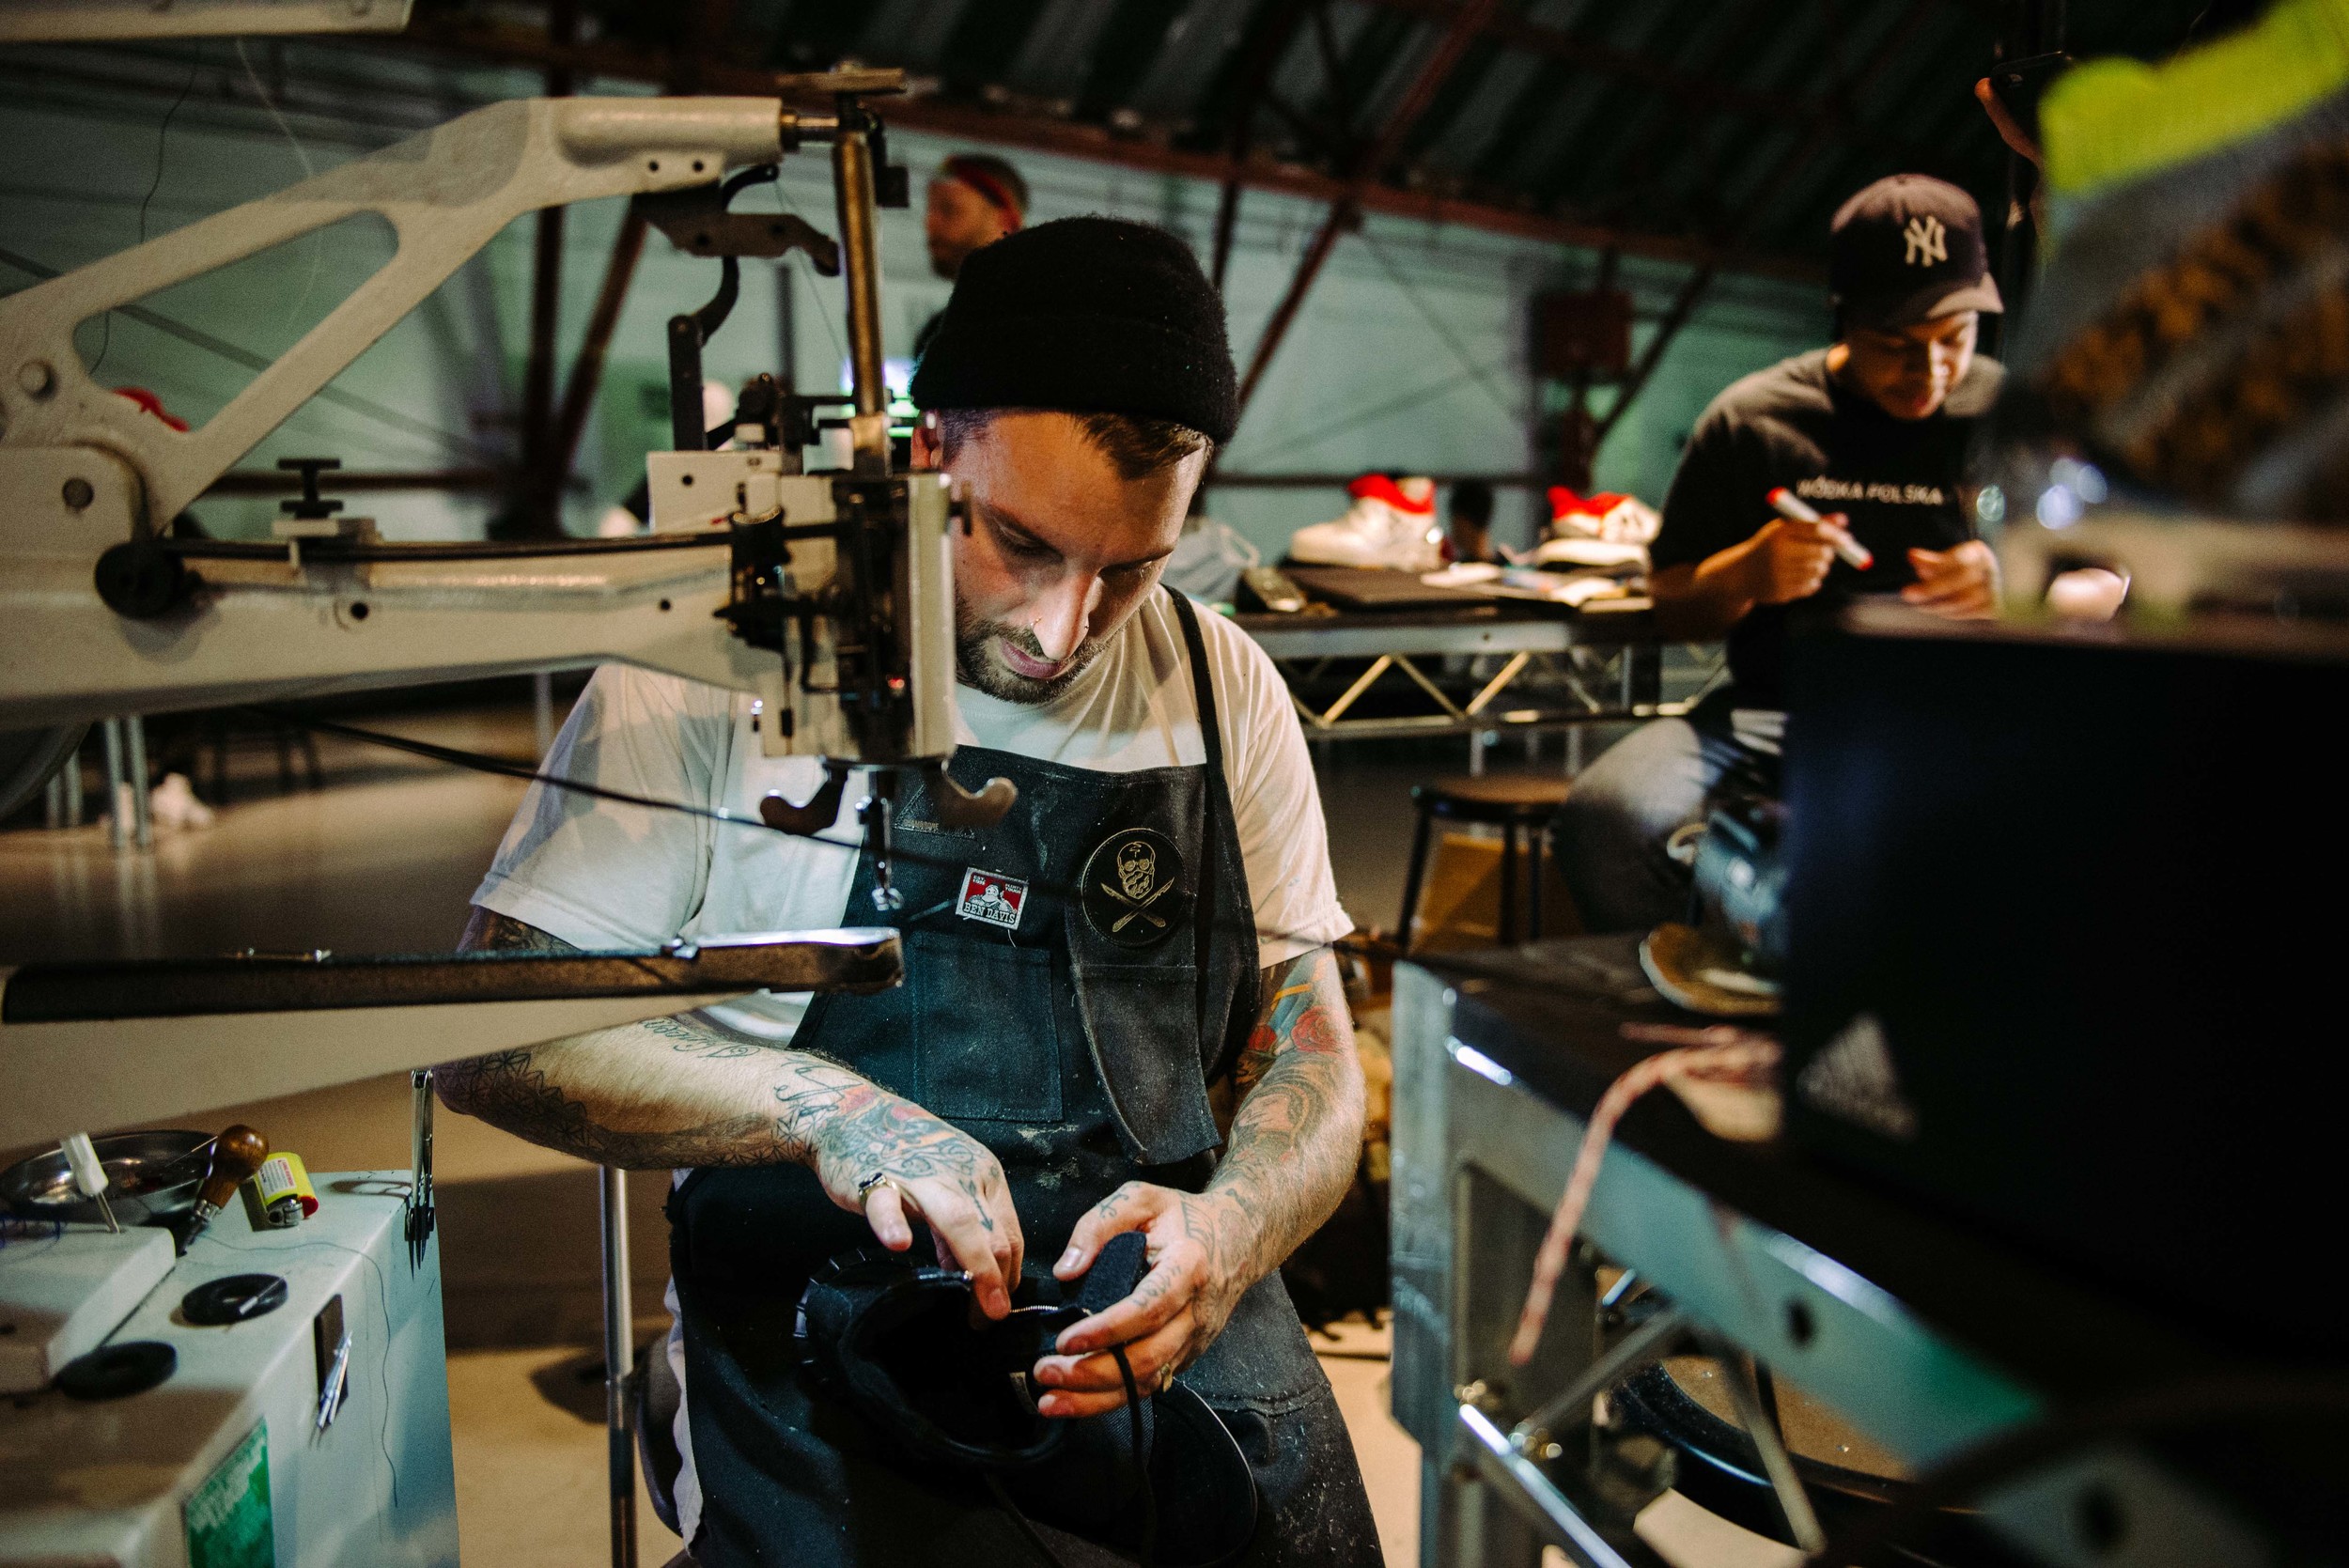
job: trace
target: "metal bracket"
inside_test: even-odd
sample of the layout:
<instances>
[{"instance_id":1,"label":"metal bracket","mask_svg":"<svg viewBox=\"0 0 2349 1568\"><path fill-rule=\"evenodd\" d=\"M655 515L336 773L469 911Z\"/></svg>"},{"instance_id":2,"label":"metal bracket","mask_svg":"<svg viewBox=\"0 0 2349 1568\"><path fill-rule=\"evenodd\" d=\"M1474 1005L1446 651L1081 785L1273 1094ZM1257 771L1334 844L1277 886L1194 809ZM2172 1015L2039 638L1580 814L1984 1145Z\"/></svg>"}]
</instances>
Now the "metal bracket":
<instances>
[{"instance_id":1,"label":"metal bracket","mask_svg":"<svg viewBox=\"0 0 2349 1568\"><path fill-rule=\"evenodd\" d=\"M1741 1424L1754 1443L1790 1531L1798 1546L1808 1555L1815 1556L1827 1546L1827 1539L1776 1421L1765 1407L1752 1374L1743 1355L1728 1341L1708 1335L1703 1337L1707 1350L1720 1366Z\"/></svg>"},{"instance_id":2,"label":"metal bracket","mask_svg":"<svg viewBox=\"0 0 2349 1568\"><path fill-rule=\"evenodd\" d=\"M805 253L818 274L829 278L840 275L838 242L793 213L728 212L724 206L739 186L732 179L723 187L715 184L675 192L650 194L634 198L633 210L682 250L698 257L782 257L795 249Z\"/></svg>"},{"instance_id":3,"label":"metal bracket","mask_svg":"<svg viewBox=\"0 0 2349 1568\"><path fill-rule=\"evenodd\" d=\"M1517 1452L1537 1457L1560 1421L1571 1420L1576 1427L1588 1422L1591 1404L1601 1393L1642 1367L1670 1354L1672 1343L1691 1327L1678 1308L1666 1307L1657 1311L1589 1364L1564 1389L1519 1421L1508 1436Z\"/></svg>"}]
</instances>

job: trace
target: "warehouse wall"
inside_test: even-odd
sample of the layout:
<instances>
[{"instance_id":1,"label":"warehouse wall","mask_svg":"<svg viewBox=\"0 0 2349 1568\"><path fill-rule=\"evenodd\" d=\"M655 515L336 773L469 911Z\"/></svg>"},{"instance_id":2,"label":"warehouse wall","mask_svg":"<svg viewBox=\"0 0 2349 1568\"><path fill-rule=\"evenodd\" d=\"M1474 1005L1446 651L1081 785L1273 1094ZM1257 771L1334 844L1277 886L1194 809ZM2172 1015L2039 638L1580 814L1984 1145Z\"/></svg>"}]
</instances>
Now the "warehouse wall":
<instances>
[{"instance_id":1,"label":"warehouse wall","mask_svg":"<svg viewBox=\"0 0 2349 1568\"><path fill-rule=\"evenodd\" d=\"M128 51L15 51L0 63L0 134L18 154L0 184L0 248L37 265L67 269L117 250L148 236L272 191L481 101L532 91L531 79L326 46L265 44ZM1526 301L1541 288L1588 283L1594 256L1484 234L1378 218L1339 244L1224 460L1232 472L1526 471L1540 396L1526 365ZM334 396L305 405L239 466L265 467L282 456L335 455L350 469L463 469L510 461L527 334L533 221L515 225L335 380ZM1707 399L1735 377L1825 338L1827 310L1817 291L1756 279L1720 283L1599 456L1598 482L1660 500L1682 440ZM653 237L620 323L567 518L580 531L641 474L642 451L666 440L663 321L715 289L717 264L682 256ZM357 220L147 300L148 308L253 354L279 354L390 253L382 225ZM706 353L710 377L735 381L781 363L787 290L795 372L802 389L836 384L842 362L839 286L793 262L748 264L741 303ZM1034 190L1036 219L1099 210L1162 222L1206 249L1217 194L1211 185L1016 153ZM107 383L149 385L183 416L201 421L249 375L220 355L119 315L84 326L81 344ZM1321 213L1314 204L1252 193L1247 198L1228 294L1242 365ZM886 349L900 356L948 289L928 272L917 210L883 216ZM566 227L563 364L581 336L622 206L605 201L572 208ZM410 492L367 497L364 507L395 537L476 536L500 504L495 496ZM1337 514L1337 491L1226 489L1211 508L1275 552L1293 527ZM775 200L830 229L831 195L821 161L790 161L779 187L742 197L752 209ZM197 509L219 533L264 533L272 504L213 497ZM1679 281L1674 269L1628 262L1622 276L1652 320ZM891 150L922 176L951 146L900 133ZM0 262L0 288L31 282L21 268ZM1534 505L1519 496L1503 501L1505 520Z\"/></svg>"}]
</instances>

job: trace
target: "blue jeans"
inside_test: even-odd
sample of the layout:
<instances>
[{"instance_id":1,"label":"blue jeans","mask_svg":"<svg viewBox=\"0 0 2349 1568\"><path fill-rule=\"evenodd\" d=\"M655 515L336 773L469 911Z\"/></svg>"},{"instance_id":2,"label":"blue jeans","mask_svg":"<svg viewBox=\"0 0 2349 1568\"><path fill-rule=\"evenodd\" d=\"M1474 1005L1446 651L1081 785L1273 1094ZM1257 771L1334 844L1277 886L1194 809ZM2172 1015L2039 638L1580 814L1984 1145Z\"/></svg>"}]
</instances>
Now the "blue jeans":
<instances>
[{"instance_id":1,"label":"blue jeans","mask_svg":"<svg viewBox=\"0 0 2349 1568\"><path fill-rule=\"evenodd\" d=\"M1743 743L1731 730L1732 694L1726 691L1714 693L1685 718L1653 720L1618 742L1578 777L1554 826L1553 844L1559 866L1586 930L1595 933L1645 931L1663 922L1688 918L1689 872L1667 854L1666 842L1683 827L1704 820L1714 796L1732 784L1744 793L1776 793L1778 758Z\"/></svg>"}]
</instances>

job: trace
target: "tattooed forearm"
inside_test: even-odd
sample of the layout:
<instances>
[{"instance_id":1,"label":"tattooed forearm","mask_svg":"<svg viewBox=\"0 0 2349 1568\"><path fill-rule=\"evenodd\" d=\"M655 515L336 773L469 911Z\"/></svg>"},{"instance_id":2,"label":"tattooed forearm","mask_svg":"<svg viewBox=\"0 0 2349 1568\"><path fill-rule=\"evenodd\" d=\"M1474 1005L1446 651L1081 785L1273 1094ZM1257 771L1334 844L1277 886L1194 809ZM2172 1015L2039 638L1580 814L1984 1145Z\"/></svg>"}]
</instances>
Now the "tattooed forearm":
<instances>
[{"instance_id":1,"label":"tattooed forearm","mask_svg":"<svg viewBox=\"0 0 2349 1568\"><path fill-rule=\"evenodd\" d=\"M513 951L560 953L574 953L583 951L525 922L474 905L459 940L459 951Z\"/></svg>"},{"instance_id":2,"label":"tattooed forearm","mask_svg":"<svg viewBox=\"0 0 2349 1568\"><path fill-rule=\"evenodd\" d=\"M860 1096L902 1104L845 1067L812 1054L785 1048L687 1017L654 1019L521 1049L502 1051L437 1067L434 1080L443 1103L526 1139L599 1163L645 1168L817 1162L827 1123ZM523 922L476 908L461 942L469 950L570 952L579 950ZM860 1141L848 1139L843 1157L856 1154Z\"/></svg>"},{"instance_id":3,"label":"tattooed forearm","mask_svg":"<svg viewBox=\"0 0 2349 1568\"><path fill-rule=\"evenodd\" d=\"M1242 1266L1252 1279L1276 1267L1336 1208L1359 1159L1363 1107L1362 1079L1336 964L1328 949L1318 949L1265 974L1263 1015L1235 1071L1243 1098L1234 1117L1228 1151L1206 1192L1227 1201L1225 1231L1211 1250Z\"/></svg>"}]
</instances>

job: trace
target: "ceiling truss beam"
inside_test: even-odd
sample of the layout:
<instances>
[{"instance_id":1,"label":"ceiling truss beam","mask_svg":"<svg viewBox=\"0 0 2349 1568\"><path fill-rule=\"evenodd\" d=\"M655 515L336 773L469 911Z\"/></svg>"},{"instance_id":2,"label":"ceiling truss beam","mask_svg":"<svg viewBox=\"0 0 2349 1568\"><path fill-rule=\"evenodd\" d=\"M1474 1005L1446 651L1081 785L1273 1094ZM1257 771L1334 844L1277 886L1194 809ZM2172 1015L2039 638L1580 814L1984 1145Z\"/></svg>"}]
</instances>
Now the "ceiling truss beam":
<instances>
[{"instance_id":1,"label":"ceiling truss beam","mask_svg":"<svg viewBox=\"0 0 2349 1568\"><path fill-rule=\"evenodd\" d=\"M1362 211L1434 225L1455 225L1542 242L1596 250L1616 246L1626 256L1718 268L1813 285L1825 276L1821 263L1808 256L1726 250L1699 237L1656 233L1370 181L1360 186L1322 172L1252 151L1240 167L1246 189L1332 203L1351 192ZM906 97L880 106L886 120L908 129L1217 183L1232 174L1232 161L1222 153L1190 151L1151 137L1128 135L1085 123L994 109L939 97ZM539 29L421 14L400 39L372 45L379 49L397 43L477 62L544 69L560 57L585 82L591 78L667 85L677 74L661 52L601 40L559 49ZM704 64L699 76L705 91L754 95L774 91L772 72L714 60Z\"/></svg>"},{"instance_id":2,"label":"ceiling truss beam","mask_svg":"<svg viewBox=\"0 0 2349 1568\"><path fill-rule=\"evenodd\" d=\"M1719 267L1709 263L1697 267L1657 325L1609 411L1594 432L1593 450L1596 450L1631 406L1719 272ZM1825 122L1814 122L1761 180L1719 233L1723 246L1740 243L1787 187L1804 169L1830 133ZM1820 96L1847 97L1855 85L1886 70L1946 0L1914 0L1863 62L1838 76Z\"/></svg>"},{"instance_id":3,"label":"ceiling truss beam","mask_svg":"<svg viewBox=\"0 0 2349 1568\"><path fill-rule=\"evenodd\" d=\"M1365 149L1352 163L1349 179L1330 205L1321 225L1307 247L1289 286L1264 328L1240 385L1238 397L1242 414L1343 232L1361 225L1363 194L1388 168L1477 38L1478 31L1498 8L1498 0L1468 0Z\"/></svg>"}]
</instances>

